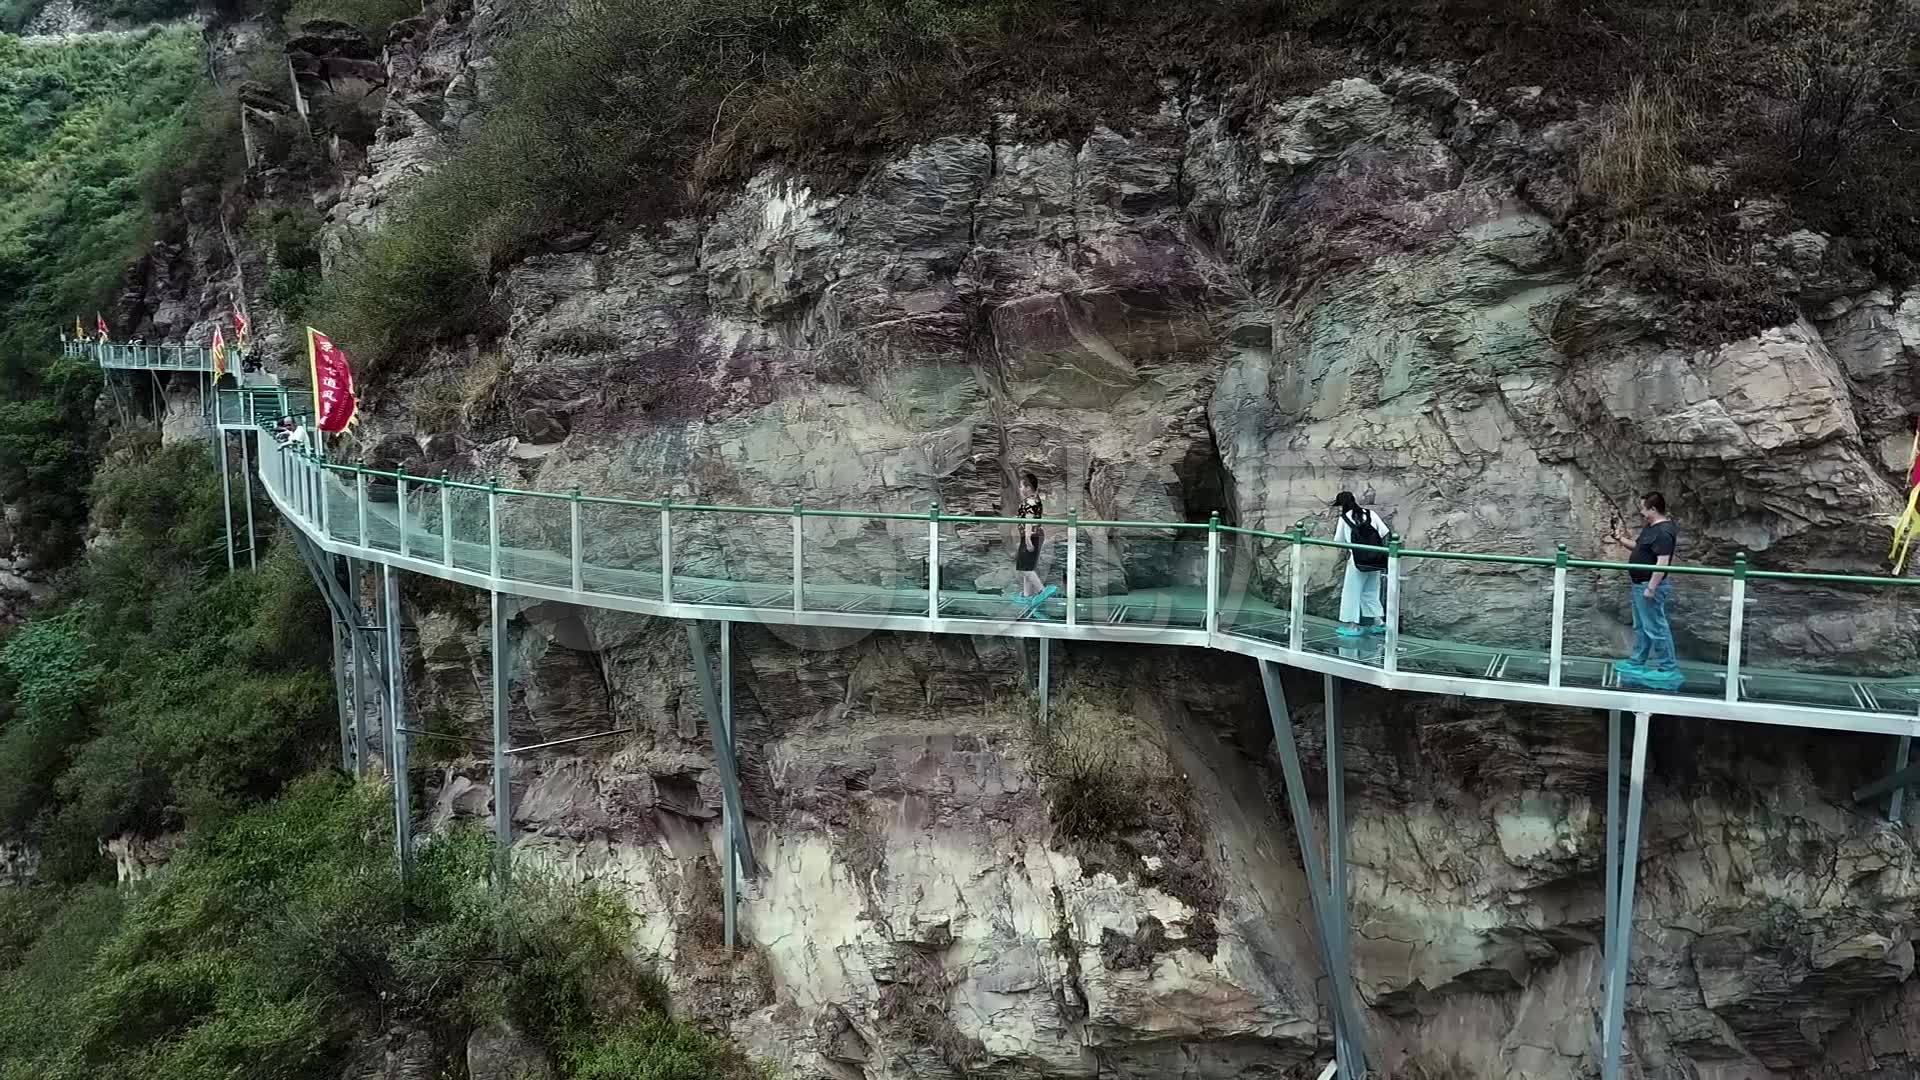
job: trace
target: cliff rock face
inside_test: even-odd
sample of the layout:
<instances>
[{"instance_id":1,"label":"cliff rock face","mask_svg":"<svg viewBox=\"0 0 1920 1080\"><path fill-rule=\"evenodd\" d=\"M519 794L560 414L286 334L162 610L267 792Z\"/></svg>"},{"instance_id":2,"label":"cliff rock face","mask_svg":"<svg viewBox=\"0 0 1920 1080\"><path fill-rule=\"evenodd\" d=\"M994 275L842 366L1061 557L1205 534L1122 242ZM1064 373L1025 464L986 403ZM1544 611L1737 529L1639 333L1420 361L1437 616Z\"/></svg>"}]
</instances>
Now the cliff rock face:
<instances>
[{"instance_id":1,"label":"cliff rock face","mask_svg":"<svg viewBox=\"0 0 1920 1080\"><path fill-rule=\"evenodd\" d=\"M1595 286L1566 255L1558 228L1581 123L1535 132L1432 71L1343 78L1245 117L1186 94L1070 141L1023 141L1017 117L901 150L842 188L770 167L711 213L556 245L496 279L505 337L428 356L369 400L366 448L523 485L699 502L990 513L1008 506L1020 471L1039 475L1050 512L1123 520L1226 520L1282 531L1352 488L1420 548L1596 556L1644 489L1667 491L1690 559L1871 571L1897 501L1920 332L1920 295L1877 285L1817 233L1758 234L1751 250L1807 298L1802 319L1708 348L1671 346L1662 298ZM516 743L633 727L613 740L515 759L519 855L620 886L646 916L638 945L660 956L682 1004L798 1076L1301 1076L1328 1057L1328 1010L1258 684L1240 659L1144 650L1056 649L1053 719L1035 718L1031 653L999 637L929 639L741 627L734 642L735 716L760 875L746 885L738 956L719 945L719 790L681 626L539 603L515 616L512 718ZM1896 1077L1920 1068L1911 943L1913 836L1852 809L1845 793L1884 762L1884 749L1858 741L1663 720L1657 727L1629 1010L1635 1068L1649 1078ZM1597 1000L1604 716L1357 693L1349 722L1357 975L1389 1074L1570 1079L1591 1074ZM498 14L484 1L393 38L380 136L330 214L334 230L375 227L396 186L430 165L482 99ZM1747 614L1750 663L1910 669L1917 613L1894 600L1765 584ZM1542 572L1420 561L1406 580L1411 632L1537 649L1551 604ZM439 730L486 731L483 616L437 589L412 597L415 707ZM926 574L925 527L816 520L806 526L809 580L914 581ZM1111 593L1198 581L1200 549L1170 533L1098 536L1081 587ZM675 556L691 573L785 574L787 523L688 519ZM1074 834L1062 812L1077 746L1092 742L1142 784L1105 839ZM1011 578L1002 530L958 522L942 544L942 579L998 592ZM1576 574L1571 647L1606 655L1625 635L1625 592L1612 577ZM460 432L421 428L407 407L412 384L478 369L493 383ZM423 829L492 812L483 761L441 761ZM1683 652L1714 657L1727 643L1726 592L1686 582L1674 608ZM587 523L596 555L654 556L653 524L595 510ZM1303 745L1319 760L1317 686L1291 685ZM1275 580L1275 551L1232 552L1247 588ZM1309 605L1330 611L1339 565L1310 564ZM554 525L507 499L508 539Z\"/></svg>"}]
</instances>

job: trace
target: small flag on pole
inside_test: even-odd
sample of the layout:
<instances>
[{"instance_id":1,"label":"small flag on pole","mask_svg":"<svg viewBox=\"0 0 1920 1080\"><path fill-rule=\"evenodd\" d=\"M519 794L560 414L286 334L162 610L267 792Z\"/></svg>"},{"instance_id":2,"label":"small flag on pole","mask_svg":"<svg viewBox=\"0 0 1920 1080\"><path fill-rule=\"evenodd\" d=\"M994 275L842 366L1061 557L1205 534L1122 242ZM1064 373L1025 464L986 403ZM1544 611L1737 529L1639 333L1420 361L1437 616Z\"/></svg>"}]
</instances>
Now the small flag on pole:
<instances>
[{"instance_id":1,"label":"small flag on pole","mask_svg":"<svg viewBox=\"0 0 1920 1080\"><path fill-rule=\"evenodd\" d=\"M99 341L104 342L107 340L109 335L108 326L100 312L96 312L96 316L97 336Z\"/></svg>"},{"instance_id":2,"label":"small flag on pole","mask_svg":"<svg viewBox=\"0 0 1920 1080\"><path fill-rule=\"evenodd\" d=\"M74 326L75 328L74 341L85 341L85 335L81 318L76 316Z\"/></svg>"},{"instance_id":3,"label":"small flag on pole","mask_svg":"<svg viewBox=\"0 0 1920 1080\"><path fill-rule=\"evenodd\" d=\"M316 429L324 433L337 433L346 429L354 421L357 410L357 400L348 356L326 335L309 326L307 332Z\"/></svg>"},{"instance_id":4,"label":"small flag on pole","mask_svg":"<svg viewBox=\"0 0 1920 1080\"><path fill-rule=\"evenodd\" d=\"M235 333L236 344L243 349L247 345L250 329L250 322L244 313L236 307L232 316Z\"/></svg>"},{"instance_id":5,"label":"small flag on pole","mask_svg":"<svg viewBox=\"0 0 1920 1080\"><path fill-rule=\"evenodd\" d=\"M227 373L227 349L223 334L220 328L216 327L211 344L211 359L214 377L216 382Z\"/></svg>"}]
</instances>

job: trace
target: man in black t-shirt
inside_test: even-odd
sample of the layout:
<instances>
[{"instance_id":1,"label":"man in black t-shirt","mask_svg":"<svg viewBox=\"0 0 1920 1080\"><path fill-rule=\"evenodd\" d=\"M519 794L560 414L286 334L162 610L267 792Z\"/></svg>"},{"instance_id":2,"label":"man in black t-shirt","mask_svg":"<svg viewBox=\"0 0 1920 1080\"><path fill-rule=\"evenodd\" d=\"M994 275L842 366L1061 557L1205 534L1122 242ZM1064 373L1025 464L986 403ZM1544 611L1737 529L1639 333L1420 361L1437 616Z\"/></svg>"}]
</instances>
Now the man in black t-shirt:
<instances>
[{"instance_id":1,"label":"man in black t-shirt","mask_svg":"<svg viewBox=\"0 0 1920 1080\"><path fill-rule=\"evenodd\" d=\"M1632 549L1629 564L1648 567L1629 571L1635 638L1632 655L1614 666L1624 673L1640 672L1672 673L1678 670L1673 639L1666 609L1672 590L1670 576L1661 568L1670 565L1677 549L1678 527L1667 515L1665 498L1660 492L1647 492L1640 500L1644 525L1637 538L1628 538L1623 530L1616 535L1616 541Z\"/></svg>"}]
</instances>

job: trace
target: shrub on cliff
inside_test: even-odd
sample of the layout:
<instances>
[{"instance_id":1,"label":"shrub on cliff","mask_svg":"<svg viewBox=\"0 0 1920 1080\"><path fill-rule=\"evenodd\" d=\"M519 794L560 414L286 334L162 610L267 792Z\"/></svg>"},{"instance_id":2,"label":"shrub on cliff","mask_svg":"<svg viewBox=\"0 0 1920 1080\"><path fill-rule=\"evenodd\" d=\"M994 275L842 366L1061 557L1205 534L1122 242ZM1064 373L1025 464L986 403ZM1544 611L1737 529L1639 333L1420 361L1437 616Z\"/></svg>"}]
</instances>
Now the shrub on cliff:
<instances>
[{"instance_id":1,"label":"shrub on cliff","mask_svg":"<svg viewBox=\"0 0 1920 1080\"><path fill-rule=\"evenodd\" d=\"M482 834L441 837L422 851L411 878L403 883L393 862L386 792L331 777L312 777L292 787L286 797L194 839L156 883L119 905L82 892L22 948L17 966L0 974L0 1080L211 1080L244 1075L333 1080L354 1042L398 1028L440 1034L454 1047L470 1028L506 1015L557 1053L566 1076L710 1080L751 1075L744 1061L721 1044L667 1018L652 976L627 956L631 916L623 903L592 889L529 876L502 894L486 880L493 849Z\"/></svg>"},{"instance_id":2,"label":"shrub on cliff","mask_svg":"<svg viewBox=\"0 0 1920 1080\"><path fill-rule=\"evenodd\" d=\"M219 484L205 445L160 446L138 439L122 442L98 476L92 493L100 524L114 531L70 577L65 612L43 614L26 623L0 651L10 712L0 723L0 828L38 838L47 856L45 872L61 881L84 878L99 868L98 839L126 830L150 832L219 819L276 791L286 780L311 767L332 743L333 717L324 614L311 584L287 548L271 550L257 573L225 574Z\"/></svg>"}]
</instances>

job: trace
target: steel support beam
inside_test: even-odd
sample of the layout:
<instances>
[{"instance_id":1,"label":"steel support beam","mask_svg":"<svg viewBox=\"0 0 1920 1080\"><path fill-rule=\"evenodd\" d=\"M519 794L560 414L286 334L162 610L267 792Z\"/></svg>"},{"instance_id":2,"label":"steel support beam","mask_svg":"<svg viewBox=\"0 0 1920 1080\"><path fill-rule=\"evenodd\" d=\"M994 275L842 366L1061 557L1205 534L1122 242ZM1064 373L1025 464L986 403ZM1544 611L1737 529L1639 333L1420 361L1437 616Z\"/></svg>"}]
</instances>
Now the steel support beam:
<instances>
[{"instance_id":1,"label":"steel support beam","mask_svg":"<svg viewBox=\"0 0 1920 1080\"><path fill-rule=\"evenodd\" d=\"M1331 944L1337 932L1332 928L1336 919L1344 924L1344 910L1334 915L1335 898L1330 889L1327 874L1321 862L1310 803L1294 734L1290 712L1276 663L1264 660L1258 663L1286 785L1290 812L1307 879L1316 939L1320 945L1322 962L1333 989L1336 1046L1340 1063L1352 1058L1364 1061L1364 1033L1359 1020L1351 969L1335 962ZM1359 1076L1343 1066L1340 1076Z\"/></svg>"},{"instance_id":2,"label":"steel support beam","mask_svg":"<svg viewBox=\"0 0 1920 1080\"><path fill-rule=\"evenodd\" d=\"M254 499L252 481L252 435L248 432L241 432L239 440L241 444L244 499L243 501L248 542L247 550L250 569L257 569L257 540L253 509ZM219 433L218 437L224 442L224 433Z\"/></svg>"},{"instance_id":3,"label":"steel support beam","mask_svg":"<svg viewBox=\"0 0 1920 1080\"><path fill-rule=\"evenodd\" d=\"M368 707L372 699L371 656L367 631L360 613L359 598L359 562L349 558L346 562L348 597L353 615L353 629L350 645L353 669L354 731L356 775L363 778L369 774L371 756Z\"/></svg>"},{"instance_id":4,"label":"steel support beam","mask_svg":"<svg viewBox=\"0 0 1920 1080\"><path fill-rule=\"evenodd\" d=\"M1050 708L1050 639L1043 637L1038 640L1038 660L1037 691L1039 720L1043 729L1048 725Z\"/></svg>"},{"instance_id":5,"label":"steel support beam","mask_svg":"<svg viewBox=\"0 0 1920 1080\"><path fill-rule=\"evenodd\" d=\"M1894 760L1893 769L1896 773L1908 768L1911 763L1911 735L1898 736ZM1889 820L1897 823L1903 822L1906 788L1897 788L1889 795L1888 814Z\"/></svg>"},{"instance_id":6,"label":"steel support beam","mask_svg":"<svg viewBox=\"0 0 1920 1080\"><path fill-rule=\"evenodd\" d=\"M734 745L728 737L730 725L723 712L705 638L703 623L688 620L686 627L691 657L705 712L713 738L722 787L723 807L727 827L733 836L735 860L741 874L750 878L757 875L758 870L748 837Z\"/></svg>"},{"instance_id":7,"label":"steel support beam","mask_svg":"<svg viewBox=\"0 0 1920 1080\"><path fill-rule=\"evenodd\" d=\"M1866 803L1920 782L1920 766L1908 766L1854 791L1853 798L1856 803Z\"/></svg>"},{"instance_id":8,"label":"steel support beam","mask_svg":"<svg viewBox=\"0 0 1920 1080\"><path fill-rule=\"evenodd\" d=\"M1606 914L1604 961L1606 968L1604 986L1605 1003L1602 1021L1601 1080L1621 1080L1625 1040L1624 1012L1641 830L1644 806L1645 770L1649 741L1650 713L1635 712L1634 736L1627 779L1626 821L1619 849L1608 851L1609 874L1615 879L1607 891L1611 901ZM1609 750L1610 780L1618 779L1618 742ZM1609 808L1613 809L1618 799L1617 786L1609 795ZM1610 736L1618 725L1610 721Z\"/></svg>"},{"instance_id":9,"label":"steel support beam","mask_svg":"<svg viewBox=\"0 0 1920 1080\"><path fill-rule=\"evenodd\" d=\"M723 799L723 827L722 834L724 945L730 950L735 947L737 936L738 862L731 809ZM720 692L719 696L721 729L715 738L724 739L730 755L736 754L737 749L732 720L732 669L731 624L722 621L719 625L720 643Z\"/></svg>"},{"instance_id":10,"label":"steel support beam","mask_svg":"<svg viewBox=\"0 0 1920 1080\"><path fill-rule=\"evenodd\" d=\"M490 594L492 747L494 827L497 850L498 881L504 885L510 868L513 810L508 756L509 730L509 672L508 595L494 589Z\"/></svg>"},{"instance_id":11,"label":"steel support beam","mask_svg":"<svg viewBox=\"0 0 1920 1080\"><path fill-rule=\"evenodd\" d=\"M1347 924L1349 881L1347 858L1348 831L1345 804L1345 780L1343 738L1343 682L1335 676L1326 674L1323 678L1326 743L1328 863L1330 905L1327 909L1328 950L1331 962L1343 971L1352 971ZM1343 1033L1337 1044L1342 1076L1362 1077L1366 1072L1363 1044L1356 1025Z\"/></svg>"},{"instance_id":12,"label":"steel support beam","mask_svg":"<svg viewBox=\"0 0 1920 1080\"><path fill-rule=\"evenodd\" d=\"M218 450L218 465L222 482L223 518L227 568L230 574L235 570L235 563L233 523L231 505L229 468L225 433L216 429L215 433Z\"/></svg>"},{"instance_id":13,"label":"steel support beam","mask_svg":"<svg viewBox=\"0 0 1920 1080\"><path fill-rule=\"evenodd\" d=\"M382 585L386 650L385 664L387 685L386 733L390 775L392 780L396 831L396 848L403 878L410 874L412 860L411 799L408 754L408 737L404 732L404 692L402 668L402 616L399 598L399 572L390 566L382 565Z\"/></svg>"},{"instance_id":14,"label":"steel support beam","mask_svg":"<svg viewBox=\"0 0 1920 1080\"><path fill-rule=\"evenodd\" d=\"M345 648L342 637L352 636L353 630L349 624L343 624L336 614L330 621L332 652L332 668L335 686L339 728L342 770L350 774L355 774L353 727L349 701L349 690L346 679Z\"/></svg>"},{"instance_id":15,"label":"steel support beam","mask_svg":"<svg viewBox=\"0 0 1920 1080\"><path fill-rule=\"evenodd\" d=\"M1612 920L1617 909L1620 878L1620 853L1622 782L1622 714L1620 710L1610 710L1607 715L1607 774L1604 817L1605 839L1605 866L1602 949L1603 977L1600 1042L1603 1060L1605 1047L1617 1041L1612 1026L1612 970L1608 962L1612 952Z\"/></svg>"}]
</instances>

